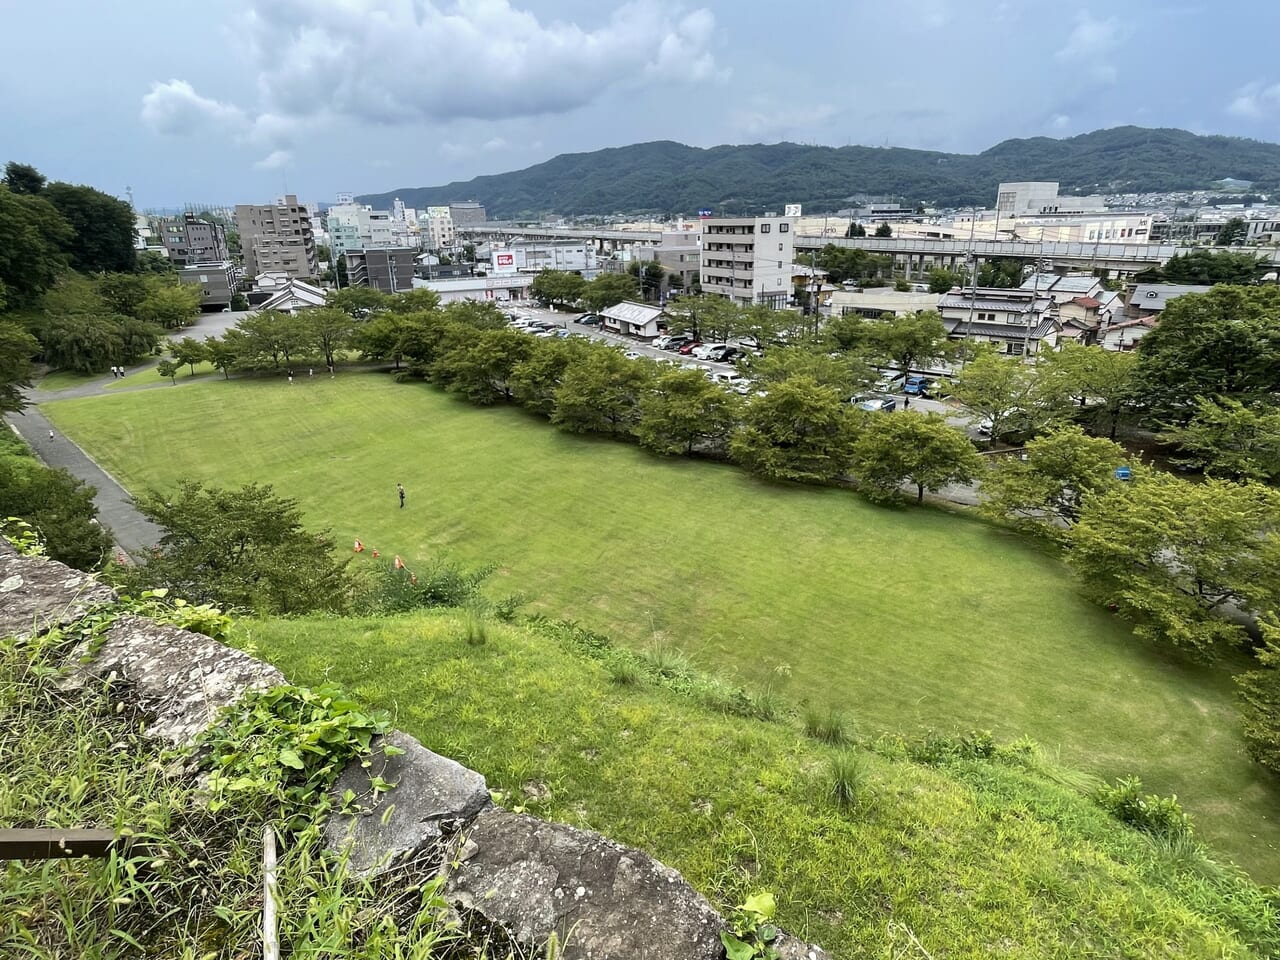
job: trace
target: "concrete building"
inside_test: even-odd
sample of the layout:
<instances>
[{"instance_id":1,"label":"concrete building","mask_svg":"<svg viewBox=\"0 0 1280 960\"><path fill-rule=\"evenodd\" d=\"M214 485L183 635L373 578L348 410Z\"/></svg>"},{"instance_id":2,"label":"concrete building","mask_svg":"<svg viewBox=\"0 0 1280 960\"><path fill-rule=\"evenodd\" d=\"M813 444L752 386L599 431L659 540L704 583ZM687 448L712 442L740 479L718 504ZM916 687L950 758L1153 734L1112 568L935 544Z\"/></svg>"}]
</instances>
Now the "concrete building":
<instances>
[{"instance_id":1,"label":"concrete building","mask_svg":"<svg viewBox=\"0 0 1280 960\"><path fill-rule=\"evenodd\" d=\"M1037 296L1030 290L980 287L975 289L956 288L939 298L937 308L951 340L970 340L995 344L1002 353L1014 356L1030 355L1056 346L1061 327L1054 301L1046 295Z\"/></svg>"},{"instance_id":2,"label":"concrete building","mask_svg":"<svg viewBox=\"0 0 1280 960\"><path fill-rule=\"evenodd\" d=\"M455 246L455 226L448 206L431 206L418 215L419 235L423 248L429 250L449 249Z\"/></svg>"},{"instance_id":3,"label":"concrete building","mask_svg":"<svg viewBox=\"0 0 1280 960\"><path fill-rule=\"evenodd\" d=\"M451 218L455 228L481 224L485 223L487 218L484 206L476 201L452 201L448 206Z\"/></svg>"},{"instance_id":4,"label":"concrete building","mask_svg":"<svg viewBox=\"0 0 1280 960\"><path fill-rule=\"evenodd\" d=\"M700 281L701 259L701 236L699 232L687 230L663 231L661 240L653 252L653 256L669 275L680 277L680 289L687 291L692 290Z\"/></svg>"},{"instance_id":5,"label":"concrete building","mask_svg":"<svg viewBox=\"0 0 1280 960\"><path fill-rule=\"evenodd\" d=\"M536 272L546 269L579 272L595 271L596 267L596 254L593 245L580 240L527 241L513 240L504 246L491 248L491 260L493 272L529 271Z\"/></svg>"},{"instance_id":6,"label":"concrete building","mask_svg":"<svg viewBox=\"0 0 1280 960\"><path fill-rule=\"evenodd\" d=\"M874 288L860 291L839 289L832 292L829 299L831 316L853 315L875 319L937 309L941 295L933 293L901 292L888 288Z\"/></svg>"},{"instance_id":7,"label":"concrete building","mask_svg":"<svg viewBox=\"0 0 1280 960\"><path fill-rule=\"evenodd\" d=\"M794 217L780 217L775 215L755 218L711 218L702 221L702 240L700 262L700 281L703 292L724 296L743 305L764 304L779 309L786 306L791 296L792 264L794 260Z\"/></svg>"},{"instance_id":8,"label":"concrete building","mask_svg":"<svg viewBox=\"0 0 1280 960\"><path fill-rule=\"evenodd\" d=\"M240 235L246 274L252 276L267 272L284 272L294 278L309 278L318 275L318 264L311 220L306 208L298 203L296 196L287 195L268 205L236 205L235 212L236 227Z\"/></svg>"},{"instance_id":9,"label":"concrete building","mask_svg":"<svg viewBox=\"0 0 1280 960\"><path fill-rule=\"evenodd\" d=\"M411 290L413 285L417 251L409 247L373 247L365 249L347 250L344 254L349 286L367 286L389 294Z\"/></svg>"},{"instance_id":10,"label":"concrete building","mask_svg":"<svg viewBox=\"0 0 1280 960\"><path fill-rule=\"evenodd\" d=\"M500 276L474 276L458 278L426 280L417 278L413 282L413 287L430 289L439 293L442 303L471 300L481 302L496 302L503 303L530 299L529 289L536 275L525 273L513 273Z\"/></svg>"},{"instance_id":11,"label":"concrete building","mask_svg":"<svg viewBox=\"0 0 1280 960\"><path fill-rule=\"evenodd\" d=\"M180 268L197 263L214 263L230 260L225 228L221 224L204 220L189 213L180 218L168 218L158 222L161 240L172 263Z\"/></svg>"},{"instance_id":12,"label":"concrete building","mask_svg":"<svg viewBox=\"0 0 1280 960\"><path fill-rule=\"evenodd\" d=\"M1059 196L1059 182L1007 182L998 185L996 210L1001 219L1045 215L1090 213L1105 210L1104 198L1097 196L1080 197Z\"/></svg>"},{"instance_id":13,"label":"concrete building","mask_svg":"<svg viewBox=\"0 0 1280 960\"><path fill-rule=\"evenodd\" d=\"M201 308L207 310L229 308L239 283L240 272L233 262L225 258L221 261L186 264L179 269L178 276L179 282L197 284L201 291Z\"/></svg>"},{"instance_id":14,"label":"concrete building","mask_svg":"<svg viewBox=\"0 0 1280 960\"><path fill-rule=\"evenodd\" d=\"M327 213L326 223L330 244L335 257L340 256L351 250L392 247L397 245L392 214L387 211L376 211L370 205L350 203L331 206Z\"/></svg>"}]
</instances>

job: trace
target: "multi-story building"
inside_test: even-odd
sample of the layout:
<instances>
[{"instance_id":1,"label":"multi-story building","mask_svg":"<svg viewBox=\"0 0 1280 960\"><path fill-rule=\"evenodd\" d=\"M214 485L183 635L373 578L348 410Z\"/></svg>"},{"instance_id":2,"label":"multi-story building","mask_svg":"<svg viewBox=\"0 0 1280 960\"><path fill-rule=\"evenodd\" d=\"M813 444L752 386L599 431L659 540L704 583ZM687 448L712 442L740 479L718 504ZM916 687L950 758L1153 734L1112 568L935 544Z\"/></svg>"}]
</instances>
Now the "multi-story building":
<instances>
[{"instance_id":1,"label":"multi-story building","mask_svg":"<svg viewBox=\"0 0 1280 960\"><path fill-rule=\"evenodd\" d=\"M454 228L482 224L487 220L484 206L476 201L452 201L448 206Z\"/></svg>"},{"instance_id":2,"label":"multi-story building","mask_svg":"<svg viewBox=\"0 0 1280 960\"><path fill-rule=\"evenodd\" d=\"M305 206L299 204L295 195L287 195L268 205L236 205L235 220L240 235L246 275L253 276L267 272L284 272L291 277L302 278L315 277L318 273L318 263L311 220Z\"/></svg>"},{"instance_id":3,"label":"multi-story building","mask_svg":"<svg viewBox=\"0 0 1280 960\"><path fill-rule=\"evenodd\" d=\"M552 240L548 241L514 240L504 246L491 248L491 257L494 264L499 263L498 256L506 254L513 256L510 265L517 271L537 272L545 269L580 272L594 271L596 267L596 254L593 246L581 240L572 241Z\"/></svg>"},{"instance_id":4,"label":"multi-story building","mask_svg":"<svg viewBox=\"0 0 1280 960\"><path fill-rule=\"evenodd\" d=\"M1105 209L1104 198L1099 196L1078 197L1074 196L1059 196L1059 182L1010 182L998 184L996 211L1001 219L1010 218L1076 214L1097 212Z\"/></svg>"},{"instance_id":5,"label":"multi-story building","mask_svg":"<svg viewBox=\"0 0 1280 960\"><path fill-rule=\"evenodd\" d=\"M326 227L331 248L335 256L340 256L350 250L393 247L397 245L392 214L387 211L378 211L365 204L334 204L327 210Z\"/></svg>"},{"instance_id":6,"label":"multi-story building","mask_svg":"<svg viewBox=\"0 0 1280 960\"><path fill-rule=\"evenodd\" d=\"M1003 353L1015 356L1038 353L1041 349L1056 347L1061 327L1057 314L1057 306L1051 297L1033 290L979 287L975 288L956 288L940 297L936 308L951 339L993 343Z\"/></svg>"},{"instance_id":7,"label":"multi-story building","mask_svg":"<svg viewBox=\"0 0 1280 960\"><path fill-rule=\"evenodd\" d=\"M765 304L776 309L786 306L791 295L792 264L794 259L794 218L772 215L756 218L724 218L703 220L700 271L702 292L722 295L744 305Z\"/></svg>"},{"instance_id":8,"label":"multi-story building","mask_svg":"<svg viewBox=\"0 0 1280 960\"><path fill-rule=\"evenodd\" d=\"M201 309L216 309L229 308L239 282L239 270L228 258L220 261L192 263L182 266L177 275L180 282L198 285L201 291Z\"/></svg>"},{"instance_id":9,"label":"multi-story building","mask_svg":"<svg viewBox=\"0 0 1280 960\"><path fill-rule=\"evenodd\" d=\"M423 247L428 250L438 250L452 248L455 244L455 229L449 206L430 206L418 216L419 233Z\"/></svg>"},{"instance_id":10,"label":"multi-story building","mask_svg":"<svg viewBox=\"0 0 1280 960\"><path fill-rule=\"evenodd\" d=\"M388 294L409 291L413 286L416 250L409 247L372 247L344 251L348 283L352 286L368 286Z\"/></svg>"},{"instance_id":11,"label":"multi-story building","mask_svg":"<svg viewBox=\"0 0 1280 960\"><path fill-rule=\"evenodd\" d=\"M230 260L226 237L226 231L222 224L208 221L187 213L182 218L168 218L158 222L161 240L172 263L181 268L190 264L220 262Z\"/></svg>"}]
</instances>

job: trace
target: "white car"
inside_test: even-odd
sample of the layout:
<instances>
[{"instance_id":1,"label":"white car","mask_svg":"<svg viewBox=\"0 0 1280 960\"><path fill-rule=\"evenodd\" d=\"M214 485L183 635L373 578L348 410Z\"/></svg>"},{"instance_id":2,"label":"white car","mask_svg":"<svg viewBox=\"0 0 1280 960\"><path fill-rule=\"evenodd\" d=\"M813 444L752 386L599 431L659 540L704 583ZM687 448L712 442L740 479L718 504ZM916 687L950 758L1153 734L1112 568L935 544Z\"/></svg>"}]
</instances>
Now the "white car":
<instances>
[{"instance_id":1,"label":"white car","mask_svg":"<svg viewBox=\"0 0 1280 960\"><path fill-rule=\"evenodd\" d=\"M744 392L748 387L749 381L739 373L729 372L712 371L710 375L710 380L714 383L739 392Z\"/></svg>"},{"instance_id":2,"label":"white car","mask_svg":"<svg viewBox=\"0 0 1280 960\"><path fill-rule=\"evenodd\" d=\"M691 350L691 355L696 359L709 360L712 353L720 351L728 346L724 343L705 343Z\"/></svg>"},{"instance_id":3,"label":"white car","mask_svg":"<svg viewBox=\"0 0 1280 960\"><path fill-rule=\"evenodd\" d=\"M634 350L628 350L623 354L626 359L634 360L641 359L644 355Z\"/></svg>"}]
</instances>

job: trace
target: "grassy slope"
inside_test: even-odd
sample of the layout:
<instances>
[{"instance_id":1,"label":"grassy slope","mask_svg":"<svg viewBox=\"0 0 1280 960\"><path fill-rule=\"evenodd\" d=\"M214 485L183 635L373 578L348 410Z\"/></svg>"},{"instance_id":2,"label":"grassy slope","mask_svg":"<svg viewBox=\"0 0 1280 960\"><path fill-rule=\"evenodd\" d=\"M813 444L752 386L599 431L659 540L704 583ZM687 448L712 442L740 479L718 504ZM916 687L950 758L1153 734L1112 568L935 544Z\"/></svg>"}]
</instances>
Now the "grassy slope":
<instances>
[{"instance_id":1,"label":"grassy slope","mask_svg":"<svg viewBox=\"0 0 1280 960\"><path fill-rule=\"evenodd\" d=\"M299 683L341 682L361 699L394 711L397 725L488 776L490 784L537 814L594 829L647 850L680 870L722 907L763 888L778 894L783 922L843 957L914 957L901 927L910 928L933 957L1249 957L1225 913L1260 901L1252 888L1205 866L1181 872L1138 833L1115 823L1089 801L1017 766L980 760L935 769L861 750L868 782L854 807L841 810L829 799L827 768L835 749L804 738L787 725L723 717L665 689L614 686L602 664L569 651L560 641L527 628L490 625L484 646L465 643L466 617L448 612L377 620L310 619L240 624L241 636Z\"/></svg>"},{"instance_id":2,"label":"grassy slope","mask_svg":"<svg viewBox=\"0 0 1280 960\"><path fill-rule=\"evenodd\" d=\"M883 510L843 491L762 485L732 468L683 460L661 461L625 444L563 435L516 409L475 409L422 385L397 385L381 375L353 375L298 383L231 381L48 404L41 409L134 490L191 476L229 484L265 479L301 501L313 521L411 562L446 551L463 562L500 561L499 588L525 591L539 608L639 645L657 627L704 662L761 683L789 664L788 696L840 703L871 731L989 727L1005 738L1026 734L1062 750L1064 761L1109 776L1138 772L1153 790L1178 793L1212 841L1264 880L1280 879L1280 826L1273 817L1277 792L1243 755L1228 672L1181 667L1139 646L1123 627L1080 599L1058 561L989 526L931 510ZM408 509L396 509L395 481L408 487Z\"/></svg>"}]
</instances>

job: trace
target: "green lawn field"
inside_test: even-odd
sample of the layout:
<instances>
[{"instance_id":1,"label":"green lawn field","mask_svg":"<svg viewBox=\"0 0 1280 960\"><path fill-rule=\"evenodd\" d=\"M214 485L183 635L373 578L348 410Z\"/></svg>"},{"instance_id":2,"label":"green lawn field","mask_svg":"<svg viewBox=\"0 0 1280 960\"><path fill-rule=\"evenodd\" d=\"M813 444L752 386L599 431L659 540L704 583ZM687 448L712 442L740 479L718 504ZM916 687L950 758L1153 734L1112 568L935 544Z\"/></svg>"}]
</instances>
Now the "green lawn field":
<instances>
[{"instance_id":1,"label":"green lawn field","mask_svg":"<svg viewBox=\"0 0 1280 960\"><path fill-rule=\"evenodd\" d=\"M639 646L660 631L702 663L750 683L774 682L789 699L839 703L868 731L989 728L1005 739L1027 734L1061 752L1063 761L1109 777L1136 772L1153 791L1176 792L1196 818L1201 834L1265 881L1280 880L1280 831L1273 816L1280 793L1244 756L1228 667L1181 666L1135 641L1125 627L1079 597L1066 570L1054 557L990 526L939 510L876 508L848 491L764 485L730 466L655 458L627 444L566 435L516 408L478 409L422 384L398 384L377 373L296 382L211 380L183 386L44 404L41 409L129 488L164 487L185 476L228 484L265 480L302 503L311 522L413 563L444 553L462 562L501 564L491 592L521 591L531 598L529 609L571 618ZM408 489L407 509L398 509L395 482Z\"/></svg>"}]
</instances>

